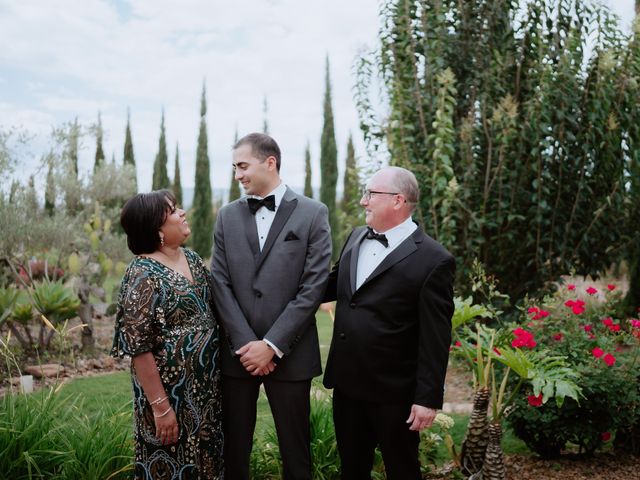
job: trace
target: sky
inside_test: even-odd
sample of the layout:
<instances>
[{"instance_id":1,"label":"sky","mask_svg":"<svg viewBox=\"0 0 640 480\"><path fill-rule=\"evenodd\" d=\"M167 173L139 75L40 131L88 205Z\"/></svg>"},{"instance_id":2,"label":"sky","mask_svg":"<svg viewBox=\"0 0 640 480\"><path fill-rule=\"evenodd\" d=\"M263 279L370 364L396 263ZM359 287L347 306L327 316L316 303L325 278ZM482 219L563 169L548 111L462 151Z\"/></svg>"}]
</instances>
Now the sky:
<instances>
[{"instance_id":1,"label":"sky","mask_svg":"<svg viewBox=\"0 0 640 480\"><path fill-rule=\"evenodd\" d=\"M179 2L168 0L0 0L0 128L22 127L33 135L30 151L22 154L15 175L24 181L27 175L36 171L47 148L52 127L77 119L83 125L95 123L100 112L105 133L104 148L108 160L122 161L125 128L129 109L140 191L150 190L153 164L158 148L161 114L164 109L170 173L173 177L175 144L179 145L182 188L193 187L201 89L206 85L208 138L213 187L219 189L228 187L231 175L231 148L236 130L240 136L263 128L263 105L266 97L269 132L278 142L283 153L281 177L291 186L301 188L304 182L304 153L307 142L311 149L314 187L320 186L319 160L326 57L329 61L339 162L342 169L349 134L353 134L357 157L366 157L353 98L354 63L358 55L377 47L379 0L183 0ZM623 26L628 29L633 18L633 0L610 0L604 1L621 17ZM95 140L87 136L80 154L80 170L86 175L93 167Z\"/></svg>"}]
</instances>

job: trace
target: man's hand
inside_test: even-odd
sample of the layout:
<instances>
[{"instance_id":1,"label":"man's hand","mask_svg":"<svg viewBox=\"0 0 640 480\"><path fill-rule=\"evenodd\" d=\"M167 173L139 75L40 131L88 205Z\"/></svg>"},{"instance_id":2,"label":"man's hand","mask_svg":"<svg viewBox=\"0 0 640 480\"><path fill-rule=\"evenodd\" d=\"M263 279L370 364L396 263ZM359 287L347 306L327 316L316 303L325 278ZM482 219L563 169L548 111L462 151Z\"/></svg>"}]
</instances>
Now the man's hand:
<instances>
[{"instance_id":1,"label":"man's hand","mask_svg":"<svg viewBox=\"0 0 640 480\"><path fill-rule=\"evenodd\" d=\"M436 415L436 410L426 407L414 404L411 408L411 412L409 417L406 422L406 423L410 424L409 429L413 431L420 431L431 426Z\"/></svg>"},{"instance_id":2,"label":"man's hand","mask_svg":"<svg viewBox=\"0 0 640 480\"><path fill-rule=\"evenodd\" d=\"M273 368L269 369L270 364L273 364L272 360L275 353L263 340L256 340L248 343L235 352L236 354L240 356L240 361L246 370L253 375L264 375L273 371Z\"/></svg>"},{"instance_id":3,"label":"man's hand","mask_svg":"<svg viewBox=\"0 0 640 480\"><path fill-rule=\"evenodd\" d=\"M276 365L272 360L266 367L258 372L258 375L263 376L267 375L274 371Z\"/></svg>"}]
</instances>

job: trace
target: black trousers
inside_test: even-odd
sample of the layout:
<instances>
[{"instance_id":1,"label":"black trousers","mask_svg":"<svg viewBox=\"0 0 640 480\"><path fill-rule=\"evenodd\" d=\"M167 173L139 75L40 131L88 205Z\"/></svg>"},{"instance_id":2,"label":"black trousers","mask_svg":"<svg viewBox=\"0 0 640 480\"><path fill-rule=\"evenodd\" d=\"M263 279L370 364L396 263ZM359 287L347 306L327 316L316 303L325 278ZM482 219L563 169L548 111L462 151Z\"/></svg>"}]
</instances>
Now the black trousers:
<instances>
[{"instance_id":1,"label":"black trousers","mask_svg":"<svg viewBox=\"0 0 640 480\"><path fill-rule=\"evenodd\" d=\"M333 390L333 415L342 470L341 480L370 480L374 457L375 447L380 447L388 480L421 480L421 475L418 457L419 433L411 430L406 422L410 414L411 405L406 403L392 404L369 402L353 399L345 395L338 389Z\"/></svg>"},{"instance_id":2,"label":"black trousers","mask_svg":"<svg viewBox=\"0 0 640 480\"><path fill-rule=\"evenodd\" d=\"M290 382L286 381L275 381L265 377L238 378L223 376L223 427L225 439L224 454L226 480L249 480L249 461L253 443L253 437L256 420L256 411L260 385L264 384L265 389L274 420L283 464L283 480L311 480L310 426L309 425L311 380Z\"/></svg>"}]
</instances>

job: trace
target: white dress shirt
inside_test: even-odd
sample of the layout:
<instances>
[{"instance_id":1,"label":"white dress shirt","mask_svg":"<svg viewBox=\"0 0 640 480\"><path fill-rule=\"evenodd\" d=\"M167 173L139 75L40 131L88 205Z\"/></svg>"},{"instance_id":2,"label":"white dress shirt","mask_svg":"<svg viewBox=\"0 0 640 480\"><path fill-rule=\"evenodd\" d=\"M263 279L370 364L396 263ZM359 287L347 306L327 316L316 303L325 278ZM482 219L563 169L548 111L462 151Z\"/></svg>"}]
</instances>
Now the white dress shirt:
<instances>
[{"instance_id":1,"label":"white dress shirt","mask_svg":"<svg viewBox=\"0 0 640 480\"><path fill-rule=\"evenodd\" d=\"M258 209L255 214L255 219L258 235L260 250L262 250L279 206L287 189L286 184L282 183L266 196L274 195L275 199L275 210L272 211L263 206ZM278 357L282 358L284 354L277 346L264 337L263 341L269 345L275 352ZM252 196L252 198L262 199L264 197Z\"/></svg>"},{"instance_id":2,"label":"white dress shirt","mask_svg":"<svg viewBox=\"0 0 640 480\"><path fill-rule=\"evenodd\" d=\"M378 266L395 248L412 234L418 228L409 215L406 220L385 232L375 232L384 234L388 241L388 247L386 247L376 239L364 239L360 247L357 265L356 276L356 289L358 289Z\"/></svg>"},{"instance_id":3,"label":"white dress shirt","mask_svg":"<svg viewBox=\"0 0 640 480\"><path fill-rule=\"evenodd\" d=\"M278 208L282 200L287 188L284 183L279 183L281 184L266 196L274 195L275 199L275 210L272 211L263 206L258 209L255 215L255 219L257 228L260 250L262 251L264 245ZM255 196L251 198L261 199L264 197Z\"/></svg>"}]
</instances>

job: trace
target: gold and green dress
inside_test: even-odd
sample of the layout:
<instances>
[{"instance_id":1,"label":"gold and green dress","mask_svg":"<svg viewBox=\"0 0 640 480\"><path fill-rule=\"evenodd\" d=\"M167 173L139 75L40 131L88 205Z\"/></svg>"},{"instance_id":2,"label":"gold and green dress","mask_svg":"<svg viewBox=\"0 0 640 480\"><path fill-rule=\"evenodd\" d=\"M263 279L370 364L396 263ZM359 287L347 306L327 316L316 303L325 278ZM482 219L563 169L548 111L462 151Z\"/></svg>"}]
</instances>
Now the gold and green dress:
<instances>
[{"instance_id":1,"label":"gold and green dress","mask_svg":"<svg viewBox=\"0 0 640 480\"><path fill-rule=\"evenodd\" d=\"M131 370L134 396L135 479L151 480L220 479L224 478L222 457L223 441L221 418L221 374L219 366L219 328L213 316L210 277L199 255L187 249L183 249L192 273L193 283L180 274L149 257L138 256L129 264L122 281L118 303L112 356L133 356L150 351L154 357L167 395L176 415L179 428L179 438L176 444L163 446L155 436L155 425L152 410L132 366Z\"/></svg>"}]
</instances>

